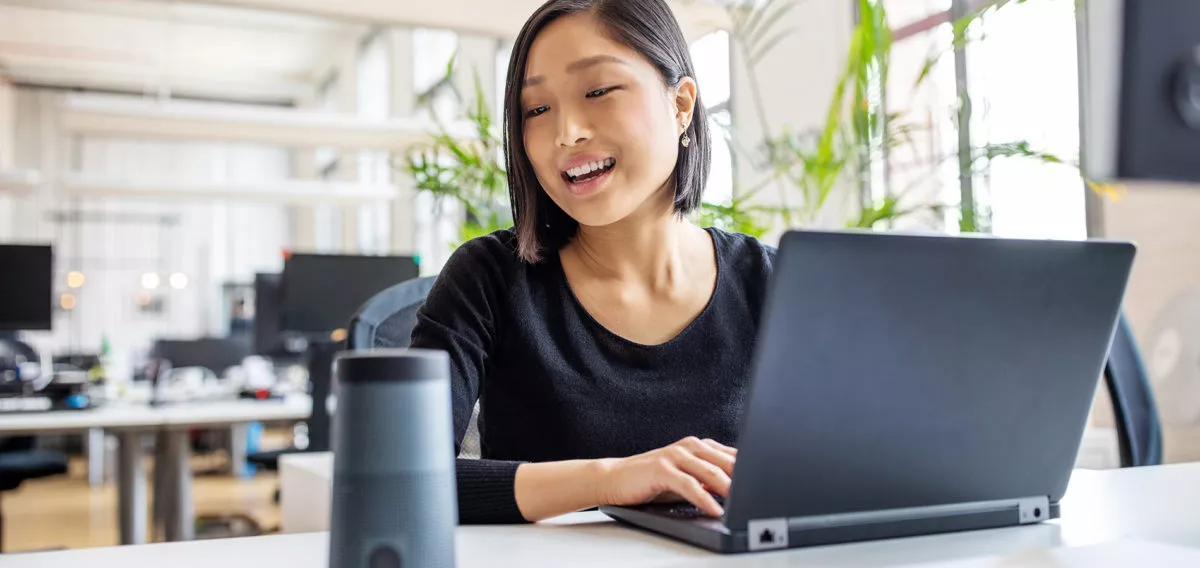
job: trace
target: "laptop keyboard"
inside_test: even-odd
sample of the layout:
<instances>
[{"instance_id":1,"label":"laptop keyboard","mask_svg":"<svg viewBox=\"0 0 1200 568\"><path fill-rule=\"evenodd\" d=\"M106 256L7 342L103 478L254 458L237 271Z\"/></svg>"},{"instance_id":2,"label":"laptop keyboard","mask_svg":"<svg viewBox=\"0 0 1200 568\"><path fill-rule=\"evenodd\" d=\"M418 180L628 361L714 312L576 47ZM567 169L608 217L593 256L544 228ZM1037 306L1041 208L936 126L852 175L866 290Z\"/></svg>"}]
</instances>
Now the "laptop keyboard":
<instances>
[{"instance_id":1,"label":"laptop keyboard","mask_svg":"<svg viewBox=\"0 0 1200 568\"><path fill-rule=\"evenodd\" d=\"M690 519L711 518L699 508L689 503L684 503L666 506L655 511L665 516L682 519ZM713 495L720 505L724 506L724 500L722 497Z\"/></svg>"}]
</instances>

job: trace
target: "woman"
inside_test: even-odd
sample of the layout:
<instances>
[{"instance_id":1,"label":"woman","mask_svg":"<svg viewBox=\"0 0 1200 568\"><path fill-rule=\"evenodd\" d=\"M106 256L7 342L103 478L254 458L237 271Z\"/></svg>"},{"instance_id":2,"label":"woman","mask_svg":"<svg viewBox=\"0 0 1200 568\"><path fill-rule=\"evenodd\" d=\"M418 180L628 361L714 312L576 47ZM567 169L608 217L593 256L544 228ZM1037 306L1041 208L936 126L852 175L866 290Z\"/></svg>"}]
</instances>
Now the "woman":
<instances>
[{"instance_id":1,"label":"woman","mask_svg":"<svg viewBox=\"0 0 1200 568\"><path fill-rule=\"evenodd\" d=\"M724 513L714 495L726 496L737 453L732 447L750 370L751 353L774 251L753 238L695 226L684 218L699 206L709 166L709 133L685 39L664 0L550 0L529 19L514 44L505 97L505 142L515 228L467 242L451 256L420 312L412 346L445 350L451 357L455 431L460 444L477 399L483 459L457 461L461 523L503 523L535 521L604 504L625 505L683 498L714 517Z\"/></svg>"}]
</instances>

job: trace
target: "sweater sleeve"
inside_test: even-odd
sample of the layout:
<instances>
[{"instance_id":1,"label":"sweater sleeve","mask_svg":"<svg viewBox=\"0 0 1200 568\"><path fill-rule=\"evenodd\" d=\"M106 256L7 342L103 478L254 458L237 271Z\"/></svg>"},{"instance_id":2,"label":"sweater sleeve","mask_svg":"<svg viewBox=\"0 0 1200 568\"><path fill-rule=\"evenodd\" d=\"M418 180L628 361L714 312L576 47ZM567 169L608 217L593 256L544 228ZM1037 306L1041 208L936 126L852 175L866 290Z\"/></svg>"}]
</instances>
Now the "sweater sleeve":
<instances>
[{"instance_id":1,"label":"sweater sleeve","mask_svg":"<svg viewBox=\"0 0 1200 568\"><path fill-rule=\"evenodd\" d=\"M504 231L472 240L459 247L444 266L417 316L417 322L412 335L411 347L441 350L448 353L450 362L455 444L455 455L459 453L482 383L486 379L491 357L504 327L505 302L515 258ZM458 459L456 466L459 518L461 524L512 523L527 523L516 505L514 483L518 462L478 459Z\"/></svg>"}]
</instances>

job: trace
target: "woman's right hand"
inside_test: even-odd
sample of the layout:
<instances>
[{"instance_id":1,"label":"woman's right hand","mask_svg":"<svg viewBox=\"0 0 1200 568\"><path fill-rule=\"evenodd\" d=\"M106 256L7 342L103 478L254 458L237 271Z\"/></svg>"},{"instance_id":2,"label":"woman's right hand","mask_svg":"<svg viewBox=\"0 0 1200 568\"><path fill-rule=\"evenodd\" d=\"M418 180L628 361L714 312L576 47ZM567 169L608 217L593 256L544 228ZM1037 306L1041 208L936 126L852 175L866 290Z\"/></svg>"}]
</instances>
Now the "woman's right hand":
<instances>
[{"instance_id":1,"label":"woman's right hand","mask_svg":"<svg viewBox=\"0 0 1200 568\"><path fill-rule=\"evenodd\" d=\"M666 447L630 457L602 460L598 499L600 504L630 506L659 501L686 500L713 517L721 517L725 511L712 495L728 496L737 450L710 439L701 440L690 436Z\"/></svg>"}]
</instances>

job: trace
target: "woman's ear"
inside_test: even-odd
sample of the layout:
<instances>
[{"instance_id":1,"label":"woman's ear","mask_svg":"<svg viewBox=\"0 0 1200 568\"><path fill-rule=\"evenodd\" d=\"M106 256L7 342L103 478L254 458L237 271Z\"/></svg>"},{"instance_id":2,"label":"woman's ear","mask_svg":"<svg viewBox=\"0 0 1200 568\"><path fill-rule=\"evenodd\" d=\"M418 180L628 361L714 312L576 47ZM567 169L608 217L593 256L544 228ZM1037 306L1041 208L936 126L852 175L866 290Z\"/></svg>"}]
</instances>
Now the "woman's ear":
<instances>
[{"instance_id":1,"label":"woman's ear","mask_svg":"<svg viewBox=\"0 0 1200 568\"><path fill-rule=\"evenodd\" d=\"M693 78L685 76L681 78L678 84L675 88L675 98L676 116L679 135L684 132L691 122L698 95L697 84Z\"/></svg>"}]
</instances>

